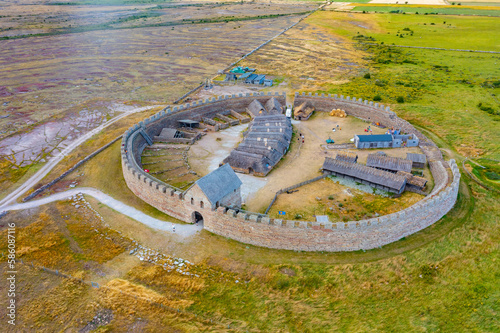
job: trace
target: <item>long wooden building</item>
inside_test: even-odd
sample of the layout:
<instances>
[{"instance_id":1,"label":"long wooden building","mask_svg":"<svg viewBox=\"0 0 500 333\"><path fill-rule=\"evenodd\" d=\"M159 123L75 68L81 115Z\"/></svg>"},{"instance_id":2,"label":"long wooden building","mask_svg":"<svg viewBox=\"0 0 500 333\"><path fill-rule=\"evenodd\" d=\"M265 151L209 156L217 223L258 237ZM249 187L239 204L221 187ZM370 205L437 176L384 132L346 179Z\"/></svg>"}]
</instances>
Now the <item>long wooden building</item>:
<instances>
[{"instance_id":1,"label":"long wooden building","mask_svg":"<svg viewBox=\"0 0 500 333\"><path fill-rule=\"evenodd\" d=\"M331 158L325 158L324 165L323 163L322 171L341 177L349 179L387 191L394 193L400 194L404 191L406 184L406 178L402 176L389 172L369 167L365 165L355 163L351 163Z\"/></svg>"},{"instance_id":2,"label":"long wooden building","mask_svg":"<svg viewBox=\"0 0 500 333\"><path fill-rule=\"evenodd\" d=\"M259 102L255 100L249 105L247 109L254 118L252 123L247 131L245 132L243 141L237 148L232 150L230 154L223 162L228 164L237 172L251 174L258 176L266 176L281 159L288 149L292 135L292 128L290 119L282 114L283 109L277 100L273 98L266 103L266 108Z\"/></svg>"}]
</instances>

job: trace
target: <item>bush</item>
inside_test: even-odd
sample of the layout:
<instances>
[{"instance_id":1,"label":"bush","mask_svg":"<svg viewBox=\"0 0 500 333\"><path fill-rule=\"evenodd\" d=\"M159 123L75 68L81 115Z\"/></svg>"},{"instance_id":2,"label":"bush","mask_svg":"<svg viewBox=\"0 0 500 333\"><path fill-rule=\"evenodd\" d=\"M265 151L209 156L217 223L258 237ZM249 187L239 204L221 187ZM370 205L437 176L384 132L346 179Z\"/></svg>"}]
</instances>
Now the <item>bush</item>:
<instances>
[{"instance_id":1,"label":"bush","mask_svg":"<svg viewBox=\"0 0 500 333\"><path fill-rule=\"evenodd\" d=\"M477 105L479 109L488 113L492 115L500 115L500 111L495 111L492 107L485 105L484 106L481 102Z\"/></svg>"},{"instance_id":2,"label":"bush","mask_svg":"<svg viewBox=\"0 0 500 333\"><path fill-rule=\"evenodd\" d=\"M334 198L331 194L328 198L330 200L334 200Z\"/></svg>"},{"instance_id":3,"label":"bush","mask_svg":"<svg viewBox=\"0 0 500 333\"><path fill-rule=\"evenodd\" d=\"M370 73L366 73L363 77L366 79L370 79L371 77Z\"/></svg>"},{"instance_id":4,"label":"bush","mask_svg":"<svg viewBox=\"0 0 500 333\"><path fill-rule=\"evenodd\" d=\"M495 172L486 172L485 174L488 179L495 180L500 180L500 175Z\"/></svg>"},{"instance_id":5,"label":"bush","mask_svg":"<svg viewBox=\"0 0 500 333\"><path fill-rule=\"evenodd\" d=\"M404 103L405 101L404 102L404 97L400 96L398 96L396 100L398 104L399 103Z\"/></svg>"},{"instance_id":6,"label":"bush","mask_svg":"<svg viewBox=\"0 0 500 333\"><path fill-rule=\"evenodd\" d=\"M380 95L376 95L373 97L373 101L377 101L377 102L382 100L381 96Z\"/></svg>"}]
</instances>

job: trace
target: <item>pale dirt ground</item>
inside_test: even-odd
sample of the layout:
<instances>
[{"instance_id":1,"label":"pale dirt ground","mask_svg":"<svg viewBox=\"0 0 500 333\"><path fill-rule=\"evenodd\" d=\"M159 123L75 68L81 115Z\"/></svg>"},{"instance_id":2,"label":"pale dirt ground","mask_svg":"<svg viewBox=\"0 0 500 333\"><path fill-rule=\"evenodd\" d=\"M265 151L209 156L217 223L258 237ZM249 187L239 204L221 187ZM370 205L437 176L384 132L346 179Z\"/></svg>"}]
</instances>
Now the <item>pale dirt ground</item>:
<instances>
[{"instance_id":1,"label":"pale dirt ground","mask_svg":"<svg viewBox=\"0 0 500 333\"><path fill-rule=\"evenodd\" d=\"M236 147L242 140L242 132L247 128L249 124L234 126L219 132L210 132L194 145L191 148L188 153L188 161L193 170L199 175L203 176L218 168L220 163L229 155L232 149ZM243 184L241 190L242 199L244 203L253 197L255 193L267 183L267 177L263 178L237 173Z\"/></svg>"},{"instance_id":2,"label":"pale dirt ground","mask_svg":"<svg viewBox=\"0 0 500 333\"><path fill-rule=\"evenodd\" d=\"M328 137L334 139L336 143L348 143L356 133L362 134L369 124L355 117L339 118L330 116L326 113L321 112L314 115L306 122L292 121L295 131L305 136L304 144L300 144L295 137L292 142L290 151L286 154L283 160L264 178L238 174L243 183L242 190L242 196L248 210L256 212L264 211L278 190L321 175L320 170L326 156L334 158L338 150L326 149L322 147ZM242 139L241 133L246 125L240 125L218 132L210 132L194 145L190 149L188 157L191 166L200 176L216 169L222 161ZM399 149L385 149L386 153L390 156L406 157L406 152L420 152L419 148L404 148ZM360 162L365 163L367 155L378 150L350 150L360 155ZM374 134L383 134L386 130L371 126ZM331 131L338 123L341 129L335 132Z\"/></svg>"},{"instance_id":3,"label":"pale dirt ground","mask_svg":"<svg viewBox=\"0 0 500 333\"><path fill-rule=\"evenodd\" d=\"M136 107L119 103L110 103L105 110L99 110L91 108L85 108L74 114L69 114L61 119L44 123L33 128L30 132L13 135L6 138L0 141L0 158L8 158L15 161L17 165L24 166L39 162L45 162L45 152L54 156L78 138L95 128L106 122L109 118L113 118L121 112L129 113Z\"/></svg>"},{"instance_id":4,"label":"pale dirt ground","mask_svg":"<svg viewBox=\"0 0 500 333\"><path fill-rule=\"evenodd\" d=\"M360 4L348 2L333 2L328 5L324 6L324 9L327 10L334 10L349 11Z\"/></svg>"},{"instance_id":5,"label":"pale dirt ground","mask_svg":"<svg viewBox=\"0 0 500 333\"><path fill-rule=\"evenodd\" d=\"M243 93L243 94L250 93L258 92L264 89L263 87L251 85L234 85L220 86L214 85L212 89L207 89L201 88L197 93L190 96L192 100L198 100L205 99L213 97L229 95Z\"/></svg>"},{"instance_id":6,"label":"pale dirt ground","mask_svg":"<svg viewBox=\"0 0 500 333\"><path fill-rule=\"evenodd\" d=\"M443 0L373 0L368 3L373 4L405 4L414 5L418 4L425 5L449 5Z\"/></svg>"}]
</instances>

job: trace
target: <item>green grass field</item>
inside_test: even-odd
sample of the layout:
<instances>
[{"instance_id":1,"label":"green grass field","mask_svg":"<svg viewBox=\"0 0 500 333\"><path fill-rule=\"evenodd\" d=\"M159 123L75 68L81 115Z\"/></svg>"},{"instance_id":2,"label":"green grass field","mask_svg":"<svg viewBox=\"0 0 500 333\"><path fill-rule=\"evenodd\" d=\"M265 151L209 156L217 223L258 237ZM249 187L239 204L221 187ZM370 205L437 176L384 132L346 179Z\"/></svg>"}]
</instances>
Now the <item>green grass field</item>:
<instances>
[{"instance_id":1,"label":"green grass field","mask_svg":"<svg viewBox=\"0 0 500 333\"><path fill-rule=\"evenodd\" d=\"M352 11L386 13L397 13L401 14L406 13L427 15L428 14L453 15L463 15L486 16L492 16L496 17L500 16L500 10L496 7L486 9L464 8L462 6L446 7L420 7L415 5L405 6L396 6L370 5L365 6L356 6Z\"/></svg>"},{"instance_id":2,"label":"green grass field","mask_svg":"<svg viewBox=\"0 0 500 333\"><path fill-rule=\"evenodd\" d=\"M466 161L471 166L472 170L472 174L476 176L481 183L500 192L500 162L494 160L486 159L478 159L473 161Z\"/></svg>"},{"instance_id":3,"label":"green grass field","mask_svg":"<svg viewBox=\"0 0 500 333\"><path fill-rule=\"evenodd\" d=\"M497 96L500 92L500 54L450 51L427 49L400 48L392 45L447 48L466 48L476 50L500 51L500 30L495 28L500 22L498 18L472 17L438 17L433 15L359 14L349 16L343 13L333 13L321 12L310 17L311 22L353 41L359 49L367 53L366 59L372 61L368 68L360 68L357 75L353 75L348 83L339 85L324 82L322 92L343 94L372 100L376 96L380 96L382 104L391 104L391 108L404 118L417 125L428 128L452 145L456 150L465 156L474 157L481 156L500 157L500 116L500 103Z\"/></svg>"}]
</instances>

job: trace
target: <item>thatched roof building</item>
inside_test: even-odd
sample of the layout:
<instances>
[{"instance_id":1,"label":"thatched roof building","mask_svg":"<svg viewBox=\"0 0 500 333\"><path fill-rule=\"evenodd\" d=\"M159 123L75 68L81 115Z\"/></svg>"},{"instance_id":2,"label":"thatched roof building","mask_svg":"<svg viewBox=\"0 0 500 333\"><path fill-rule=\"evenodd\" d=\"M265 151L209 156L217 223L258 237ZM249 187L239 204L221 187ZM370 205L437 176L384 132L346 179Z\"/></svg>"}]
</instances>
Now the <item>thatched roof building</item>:
<instances>
[{"instance_id":1,"label":"thatched roof building","mask_svg":"<svg viewBox=\"0 0 500 333\"><path fill-rule=\"evenodd\" d=\"M407 153L407 159L412 161L413 165L411 165L415 168L424 168L427 162L425 154L409 153Z\"/></svg>"},{"instance_id":2,"label":"thatched roof building","mask_svg":"<svg viewBox=\"0 0 500 333\"><path fill-rule=\"evenodd\" d=\"M275 115L279 116L279 115L283 114L283 108L277 99L273 97L268 100L265 104L265 107L256 99L251 102L246 111L254 118L259 116L270 115Z\"/></svg>"},{"instance_id":3,"label":"thatched roof building","mask_svg":"<svg viewBox=\"0 0 500 333\"><path fill-rule=\"evenodd\" d=\"M277 164L288 149L292 135L292 129L290 120L285 115L281 114L282 111L281 106L276 99L272 98L266 102L270 114L265 114L261 109L262 104L256 100L251 103L247 109L249 113L253 114L254 118L253 122L244 136L243 142L235 149L231 153L223 162L229 164L236 172L249 173L260 176L265 176ZM275 112L281 112L278 114L272 114Z\"/></svg>"},{"instance_id":4,"label":"thatched roof building","mask_svg":"<svg viewBox=\"0 0 500 333\"><path fill-rule=\"evenodd\" d=\"M381 189L399 194L404 191L406 184L406 179L405 177L388 172L369 167L361 164L346 162L329 158L326 157L322 168L323 172L328 172L332 174L346 178Z\"/></svg>"},{"instance_id":5,"label":"thatched roof building","mask_svg":"<svg viewBox=\"0 0 500 333\"><path fill-rule=\"evenodd\" d=\"M412 168L412 161L406 159L394 157L387 156L383 156L378 154L369 154L368 156L366 165L375 168L387 171L395 172L400 171L411 172Z\"/></svg>"},{"instance_id":6,"label":"thatched roof building","mask_svg":"<svg viewBox=\"0 0 500 333\"><path fill-rule=\"evenodd\" d=\"M357 163L358 157L358 155L353 153L345 152L338 152L335 159L338 160L351 163Z\"/></svg>"},{"instance_id":7,"label":"thatched roof building","mask_svg":"<svg viewBox=\"0 0 500 333\"><path fill-rule=\"evenodd\" d=\"M295 108L294 113L294 119L297 120L308 120L315 110L315 107L308 101L299 105L299 106Z\"/></svg>"},{"instance_id":8,"label":"thatched roof building","mask_svg":"<svg viewBox=\"0 0 500 333\"><path fill-rule=\"evenodd\" d=\"M402 171L399 171L395 174L405 177L407 181L407 186L413 186L419 189L419 190L423 190L426 185L427 181L427 179L420 177L414 175L410 173Z\"/></svg>"},{"instance_id":9,"label":"thatched roof building","mask_svg":"<svg viewBox=\"0 0 500 333\"><path fill-rule=\"evenodd\" d=\"M265 106L268 115L279 115L283 114L283 107L276 98L273 97L266 102Z\"/></svg>"},{"instance_id":10,"label":"thatched roof building","mask_svg":"<svg viewBox=\"0 0 500 333\"><path fill-rule=\"evenodd\" d=\"M258 116L263 115L267 112L266 111L264 107L259 101L255 99L249 104L246 110L249 115L253 118Z\"/></svg>"}]
</instances>

